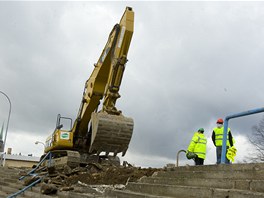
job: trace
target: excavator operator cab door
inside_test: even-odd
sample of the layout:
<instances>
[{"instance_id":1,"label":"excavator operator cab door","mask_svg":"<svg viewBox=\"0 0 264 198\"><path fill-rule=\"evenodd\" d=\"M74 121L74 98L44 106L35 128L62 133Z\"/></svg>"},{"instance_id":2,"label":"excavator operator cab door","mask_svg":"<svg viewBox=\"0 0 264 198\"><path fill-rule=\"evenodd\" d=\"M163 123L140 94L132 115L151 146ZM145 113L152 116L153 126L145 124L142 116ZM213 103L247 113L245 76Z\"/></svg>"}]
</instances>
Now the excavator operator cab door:
<instances>
[{"instance_id":1,"label":"excavator operator cab door","mask_svg":"<svg viewBox=\"0 0 264 198\"><path fill-rule=\"evenodd\" d=\"M59 130L63 128L63 126L67 126L67 129L64 129L70 131L72 128L72 119L68 117L62 117L59 113L57 116L56 129L60 129Z\"/></svg>"}]
</instances>

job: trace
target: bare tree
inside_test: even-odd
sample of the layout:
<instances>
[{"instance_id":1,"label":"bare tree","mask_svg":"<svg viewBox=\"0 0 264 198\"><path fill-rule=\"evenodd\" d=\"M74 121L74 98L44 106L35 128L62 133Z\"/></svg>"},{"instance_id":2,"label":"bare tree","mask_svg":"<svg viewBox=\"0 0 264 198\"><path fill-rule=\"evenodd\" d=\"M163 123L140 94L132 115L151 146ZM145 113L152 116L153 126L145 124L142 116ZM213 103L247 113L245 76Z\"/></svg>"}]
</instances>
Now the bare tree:
<instances>
[{"instance_id":1,"label":"bare tree","mask_svg":"<svg viewBox=\"0 0 264 198\"><path fill-rule=\"evenodd\" d=\"M264 161L264 117L263 117L258 124L259 125L254 125L252 128L252 135L249 137L248 138L250 142L254 147L255 149L253 153L248 157L247 157L250 161L255 162L257 162Z\"/></svg>"}]
</instances>

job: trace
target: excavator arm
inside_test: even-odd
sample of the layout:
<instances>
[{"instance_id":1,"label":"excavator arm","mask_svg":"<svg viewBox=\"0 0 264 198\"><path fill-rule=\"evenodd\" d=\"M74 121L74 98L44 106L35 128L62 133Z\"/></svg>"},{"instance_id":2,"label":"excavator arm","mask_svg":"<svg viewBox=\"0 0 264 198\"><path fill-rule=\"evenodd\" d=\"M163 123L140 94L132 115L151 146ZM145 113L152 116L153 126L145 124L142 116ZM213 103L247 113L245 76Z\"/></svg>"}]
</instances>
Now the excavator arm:
<instances>
[{"instance_id":1,"label":"excavator arm","mask_svg":"<svg viewBox=\"0 0 264 198\"><path fill-rule=\"evenodd\" d=\"M72 128L69 132L69 137L67 141L60 139L61 133L67 133L58 127L57 126L53 134L49 139L49 144L45 151L45 152L59 149L71 149L82 153L95 154L99 155L103 151L107 156L111 151L116 157L116 154L122 152L123 156L125 154L132 136L133 128L133 119L124 116L121 111L117 109L115 105L117 100L120 96L119 91L127 60L127 56L134 29L134 13L131 7L127 7L120 21L120 23L115 25L109 35L108 40L103 50L99 59L95 65L91 75L87 81L86 81L81 104L75 121ZM101 100L103 100L102 109L98 111Z\"/></svg>"}]
</instances>

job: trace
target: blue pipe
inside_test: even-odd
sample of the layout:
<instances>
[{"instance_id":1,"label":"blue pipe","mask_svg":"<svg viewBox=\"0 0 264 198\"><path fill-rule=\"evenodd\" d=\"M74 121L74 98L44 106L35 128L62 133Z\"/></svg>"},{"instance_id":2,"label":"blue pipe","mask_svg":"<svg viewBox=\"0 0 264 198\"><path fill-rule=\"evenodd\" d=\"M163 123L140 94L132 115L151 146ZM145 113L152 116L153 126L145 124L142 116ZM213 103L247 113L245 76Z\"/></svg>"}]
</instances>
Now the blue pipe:
<instances>
[{"instance_id":1,"label":"blue pipe","mask_svg":"<svg viewBox=\"0 0 264 198\"><path fill-rule=\"evenodd\" d=\"M48 152L37 165L37 166L27 173L27 175L23 176L20 177L19 180L23 180L25 177L35 175L35 176L38 175L34 173L44 161L48 158L49 158L49 163L50 165L51 156L51 152ZM35 181L24 188L13 194L7 197L8 198L14 198L24 192L29 188L33 187L33 186L41 181L42 177L39 178Z\"/></svg>"},{"instance_id":2,"label":"blue pipe","mask_svg":"<svg viewBox=\"0 0 264 198\"><path fill-rule=\"evenodd\" d=\"M17 192L8 196L7 198L14 198L21 194L22 193L23 193L28 189L32 187L41 181L42 178L38 178L37 180L33 182L29 185L25 187Z\"/></svg>"},{"instance_id":3,"label":"blue pipe","mask_svg":"<svg viewBox=\"0 0 264 198\"><path fill-rule=\"evenodd\" d=\"M227 135L228 123L229 119L231 119L244 116L255 114L259 113L264 112L264 107L261 108L250 110L243 112L227 116L226 118L225 116L224 125L224 129L223 140L222 147L221 160L221 164L224 164L225 163L226 153L226 145Z\"/></svg>"},{"instance_id":4,"label":"blue pipe","mask_svg":"<svg viewBox=\"0 0 264 198\"><path fill-rule=\"evenodd\" d=\"M46 159L47 158L50 156L51 156L51 152L49 152L44 156L46 157L42 157L44 158L37 164L37 166L27 173L27 175L22 176L18 179L21 180L22 180L26 177L30 175L35 172L35 169L36 171L41 164L42 166L42 164Z\"/></svg>"}]
</instances>

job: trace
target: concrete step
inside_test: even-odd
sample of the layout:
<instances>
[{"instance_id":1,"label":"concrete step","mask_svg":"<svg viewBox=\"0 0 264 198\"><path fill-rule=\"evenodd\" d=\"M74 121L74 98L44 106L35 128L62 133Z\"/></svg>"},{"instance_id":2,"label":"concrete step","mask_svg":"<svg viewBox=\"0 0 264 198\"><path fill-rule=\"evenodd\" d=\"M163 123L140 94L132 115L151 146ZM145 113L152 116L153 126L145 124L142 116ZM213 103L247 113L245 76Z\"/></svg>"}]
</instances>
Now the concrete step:
<instances>
[{"instance_id":1,"label":"concrete step","mask_svg":"<svg viewBox=\"0 0 264 198\"><path fill-rule=\"evenodd\" d=\"M16 176L18 179L20 177L20 173L10 172L0 172L0 174L2 177L7 176Z\"/></svg>"},{"instance_id":2,"label":"concrete step","mask_svg":"<svg viewBox=\"0 0 264 198\"><path fill-rule=\"evenodd\" d=\"M3 192L5 192L9 194L11 194L18 191L16 188L8 186L9 185L2 185L4 186L0 186L0 190Z\"/></svg>"},{"instance_id":3,"label":"concrete step","mask_svg":"<svg viewBox=\"0 0 264 198\"><path fill-rule=\"evenodd\" d=\"M11 183L15 183L19 182L19 180L15 178L0 178L0 182Z\"/></svg>"},{"instance_id":4,"label":"concrete step","mask_svg":"<svg viewBox=\"0 0 264 198\"><path fill-rule=\"evenodd\" d=\"M40 191L36 191L35 192L34 187L31 189L29 189L24 192L24 197L37 198L46 198L59 197L56 195L45 195L40 193Z\"/></svg>"},{"instance_id":5,"label":"concrete step","mask_svg":"<svg viewBox=\"0 0 264 198\"><path fill-rule=\"evenodd\" d=\"M8 195L9 194L0 190L0 197L3 198L7 197Z\"/></svg>"},{"instance_id":6,"label":"concrete step","mask_svg":"<svg viewBox=\"0 0 264 198\"><path fill-rule=\"evenodd\" d=\"M82 191L83 193L74 192L70 191L62 192L58 191L57 194L53 195L47 195L41 194L40 190L41 186L37 184L37 185L28 189L16 197L23 197L42 198L50 198L54 197L65 198L83 198L98 197L103 197L103 194L97 193L99 194L94 193L93 194L91 190L87 190L83 189ZM0 196L1 197L6 197L11 195L17 192L25 187L23 184L19 183L9 183L5 184L4 182L4 185L0 185L0 191L2 196ZM90 192L92 193L87 193Z\"/></svg>"},{"instance_id":7,"label":"concrete step","mask_svg":"<svg viewBox=\"0 0 264 198\"><path fill-rule=\"evenodd\" d=\"M13 179L17 180L21 177L19 175L15 175L6 173L2 173L4 174L0 174L1 175L1 179Z\"/></svg>"},{"instance_id":8,"label":"concrete step","mask_svg":"<svg viewBox=\"0 0 264 198\"><path fill-rule=\"evenodd\" d=\"M0 180L0 186L4 186L9 184L10 183L6 182Z\"/></svg>"},{"instance_id":9,"label":"concrete step","mask_svg":"<svg viewBox=\"0 0 264 198\"><path fill-rule=\"evenodd\" d=\"M67 191L63 192L65 191L62 192L58 191L57 194L58 197L61 198L102 198L104 197L102 193L102 195L87 193L80 193L69 191L65 192Z\"/></svg>"},{"instance_id":10,"label":"concrete step","mask_svg":"<svg viewBox=\"0 0 264 198\"><path fill-rule=\"evenodd\" d=\"M231 189L241 189L254 191L259 192L264 192L264 180L239 180L221 179L217 179L211 178L207 179L199 178L175 178L155 177L144 177L140 179L139 183L160 184L169 185L173 185L194 186L198 186L214 188Z\"/></svg>"},{"instance_id":11,"label":"concrete step","mask_svg":"<svg viewBox=\"0 0 264 198\"><path fill-rule=\"evenodd\" d=\"M6 186L14 188L18 190L23 189L25 186L23 184L19 183L3 183L5 182L1 183L0 181L0 185L3 184L1 185Z\"/></svg>"},{"instance_id":12,"label":"concrete step","mask_svg":"<svg viewBox=\"0 0 264 198\"><path fill-rule=\"evenodd\" d=\"M27 190L23 192L17 196L15 197L27 197L36 198L34 197L39 198L46 198L59 197L56 195L52 196L46 195L41 194L40 192L36 192L30 189L27 189ZM8 193L8 197L9 196L19 191L17 189L17 191L10 193Z\"/></svg>"},{"instance_id":13,"label":"concrete step","mask_svg":"<svg viewBox=\"0 0 264 198\"><path fill-rule=\"evenodd\" d=\"M10 176L8 175L12 176L10 175L14 176L17 176L19 178L22 173L22 172L18 170L6 169L0 168L0 175L3 176L1 175L6 176Z\"/></svg>"},{"instance_id":14,"label":"concrete step","mask_svg":"<svg viewBox=\"0 0 264 198\"><path fill-rule=\"evenodd\" d=\"M151 184L137 183L132 182L127 185L126 189L130 191L131 191L144 194L148 194L158 196L176 197L183 198L195 198L199 197L204 198L211 198L212 192L212 190L207 188L201 187L186 186L168 185Z\"/></svg>"},{"instance_id":15,"label":"concrete step","mask_svg":"<svg viewBox=\"0 0 264 198\"><path fill-rule=\"evenodd\" d=\"M241 170L243 171L235 170L234 171L228 170L206 171L202 171L198 170L196 171L165 171L157 172L152 176L171 178L200 178L213 179L211 178L220 179L233 179L238 180L245 179L260 180L264 179L264 170L258 170L260 171L252 170Z\"/></svg>"},{"instance_id":16,"label":"concrete step","mask_svg":"<svg viewBox=\"0 0 264 198\"><path fill-rule=\"evenodd\" d=\"M228 189L230 190L224 189L212 189L213 192L212 197L213 198L262 198L264 197L264 193L255 192L245 191L247 190L242 190Z\"/></svg>"},{"instance_id":17,"label":"concrete step","mask_svg":"<svg viewBox=\"0 0 264 198\"><path fill-rule=\"evenodd\" d=\"M65 198L91 198L91 197L95 198L103 197L102 194L88 193L83 190L83 193L74 192L70 191L61 191L63 192L58 191L56 194L48 195L41 194L40 189L41 189L40 185L37 185L27 190L21 195L20 195L21 197L44 198L50 198L54 197Z\"/></svg>"},{"instance_id":18,"label":"concrete step","mask_svg":"<svg viewBox=\"0 0 264 198\"><path fill-rule=\"evenodd\" d=\"M107 190L105 193L105 197L108 198L174 198L172 197L164 196L160 196L148 194L144 194L139 192L135 192L127 190Z\"/></svg>"},{"instance_id":19,"label":"concrete step","mask_svg":"<svg viewBox=\"0 0 264 198\"><path fill-rule=\"evenodd\" d=\"M5 193L9 195L11 195L26 187L22 183L18 182L16 183L4 183L4 185L0 185L0 190ZM26 190L26 191L22 193L18 196L16 197L38 197L38 194L40 194L40 191L38 191L34 192L34 187L32 187ZM32 191L30 192L28 194L28 191Z\"/></svg>"},{"instance_id":20,"label":"concrete step","mask_svg":"<svg viewBox=\"0 0 264 198\"><path fill-rule=\"evenodd\" d=\"M159 196L175 197L186 198L195 198L199 197L206 198L231 197L233 198L238 197L236 198L243 197L264 197L264 193L248 191L246 190L229 189L211 188L201 187L191 186L169 185L152 184L134 183L129 183L126 189L137 193L147 194Z\"/></svg>"},{"instance_id":21,"label":"concrete step","mask_svg":"<svg viewBox=\"0 0 264 198\"><path fill-rule=\"evenodd\" d=\"M94 197L99 198L104 197L104 193L108 188L112 188L112 186L110 185L92 185L84 186L76 185L78 186L74 186L74 191L59 191L58 190L57 195L62 198L73 197L73 198L78 197Z\"/></svg>"},{"instance_id":22,"label":"concrete step","mask_svg":"<svg viewBox=\"0 0 264 198\"><path fill-rule=\"evenodd\" d=\"M11 172L18 172L22 170L26 170L25 171L30 169L13 168L14 167L2 167L1 165L0 170L0 172L6 172L10 171Z\"/></svg>"},{"instance_id":23,"label":"concrete step","mask_svg":"<svg viewBox=\"0 0 264 198\"><path fill-rule=\"evenodd\" d=\"M157 177L144 177L140 179L138 183L160 184L169 185L173 185L192 186L210 187L214 188L215 187L226 189L229 189L234 188L234 182L228 179L209 179L195 178L189 179L191 178L175 178Z\"/></svg>"},{"instance_id":24,"label":"concrete step","mask_svg":"<svg viewBox=\"0 0 264 198\"><path fill-rule=\"evenodd\" d=\"M167 168L168 170L189 171L226 171L226 170L231 171L240 170L238 171L251 170L264 170L264 163L249 163L247 164L224 164L212 165L194 166L182 166L170 168Z\"/></svg>"}]
</instances>

